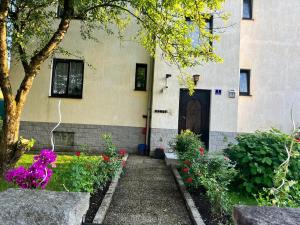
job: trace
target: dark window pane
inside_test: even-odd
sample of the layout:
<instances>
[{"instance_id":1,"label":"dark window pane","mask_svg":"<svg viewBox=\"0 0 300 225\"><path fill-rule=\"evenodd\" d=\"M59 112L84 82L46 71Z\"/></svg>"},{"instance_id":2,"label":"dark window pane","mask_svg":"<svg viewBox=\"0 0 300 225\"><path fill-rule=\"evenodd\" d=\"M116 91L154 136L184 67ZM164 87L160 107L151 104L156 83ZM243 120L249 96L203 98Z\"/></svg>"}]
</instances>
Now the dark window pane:
<instances>
[{"instance_id":1,"label":"dark window pane","mask_svg":"<svg viewBox=\"0 0 300 225\"><path fill-rule=\"evenodd\" d=\"M137 64L136 68L136 72L135 89L138 90L146 90L146 86L147 70L147 65L145 64Z\"/></svg>"},{"instance_id":2,"label":"dark window pane","mask_svg":"<svg viewBox=\"0 0 300 225\"><path fill-rule=\"evenodd\" d=\"M68 73L69 64L67 63L58 62L55 66L55 70L53 86L53 93L56 94L65 94L67 93L67 89Z\"/></svg>"},{"instance_id":3,"label":"dark window pane","mask_svg":"<svg viewBox=\"0 0 300 225\"><path fill-rule=\"evenodd\" d=\"M80 98L82 97L83 75L84 64L83 61L78 60L58 59L54 59L53 64L54 62L53 68L52 83L52 87L51 92L52 96L61 97L67 97Z\"/></svg>"},{"instance_id":4,"label":"dark window pane","mask_svg":"<svg viewBox=\"0 0 300 225\"><path fill-rule=\"evenodd\" d=\"M243 18L246 19L251 19L252 17L252 0L244 0L243 3Z\"/></svg>"},{"instance_id":5,"label":"dark window pane","mask_svg":"<svg viewBox=\"0 0 300 225\"><path fill-rule=\"evenodd\" d=\"M82 92L82 81L83 63L81 62L70 62L69 82L68 91L68 95L80 96Z\"/></svg>"}]
</instances>

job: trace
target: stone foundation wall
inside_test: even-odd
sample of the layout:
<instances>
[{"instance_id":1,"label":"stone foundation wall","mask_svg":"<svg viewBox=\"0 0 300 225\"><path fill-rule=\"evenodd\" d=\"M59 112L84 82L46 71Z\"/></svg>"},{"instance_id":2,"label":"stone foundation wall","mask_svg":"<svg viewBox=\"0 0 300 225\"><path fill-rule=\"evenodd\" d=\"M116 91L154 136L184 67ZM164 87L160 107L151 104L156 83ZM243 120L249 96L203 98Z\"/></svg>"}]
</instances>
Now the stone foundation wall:
<instances>
[{"instance_id":1,"label":"stone foundation wall","mask_svg":"<svg viewBox=\"0 0 300 225\"><path fill-rule=\"evenodd\" d=\"M68 151L75 150L79 150L84 145L88 146L91 150L99 152L103 150L103 142L101 139L101 135L108 133L112 134L113 142L118 148L124 148L131 152L136 152L138 144L142 144L145 143L145 136L143 133L143 128L136 127L114 126L97 125L79 124L61 124L56 130L57 133L68 132L68 134L73 133L74 137L72 138L73 144L56 145L56 150L64 150ZM57 123L32 122L22 121L20 129L20 135L26 138L33 138L36 140L35 149L46 148L51 147L50 138L50 132ZM62 144L61 139L58 143Z\"/></svg>"},{"instance_id":2,"label":"stone foundation wall","mask_svg":"<svg viewBox=\"0 0 300 225\"><path fill-rule=\"evenodd\" d=\"M177 135L178 134L178 130L174 129L162 129L155 128L151 129L151 151L154 151L156 148L161 147L168 151L169 150L171 150L169 143L172 142ZM235 138L238 134L234 132L228 132L210 131L209 136L209 151L212 152L220 151L224 149L228 146L229 143L236 143Z\"/></svg>"},{"instance_id":3,"label":"stone foundation wall","mask_svg":"<svg viewBox=\"0 0 300 225\"><path fill-rule=\"evenodd\" d=\"M166 129L156 128L152 128L151 131L151 141L150 145L151 147L151 151L153 151L157 148L159 148L161 147L168 151L169 150L171 150L169 143L172 142L177 135L178 134L178 130L176 129Z\"/></svg>"},{"instance_id":4,"label":"stone foundation wall","mask_svg":"<svg viewBox=\"0 0 300 225\"><path fill-rule=\"evenodd\" d=\"M238 133L232 132L224 132L214 131L210 131L209 136L209 148L210 152L214 152L223 150L223 149L227 148L228 144L232 143L236 143L235 137L239 134Z\"/></svg>"}]
</instances>

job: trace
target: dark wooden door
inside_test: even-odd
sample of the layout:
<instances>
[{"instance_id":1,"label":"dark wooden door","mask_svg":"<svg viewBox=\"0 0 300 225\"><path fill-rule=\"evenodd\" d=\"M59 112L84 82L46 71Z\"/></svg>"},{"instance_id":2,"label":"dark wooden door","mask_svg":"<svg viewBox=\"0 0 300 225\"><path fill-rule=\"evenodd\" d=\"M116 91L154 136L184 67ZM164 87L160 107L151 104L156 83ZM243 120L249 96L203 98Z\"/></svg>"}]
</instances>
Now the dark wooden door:
<instances>
[{"instance_id":1,"label":"dark wooden door","mask_svg":"<svg viewBox=\"0 0 300 225\"><path fill-rule=\"evenodd\" d=\"M205 143L207 148L209 144L209 130L210 108L210 97L211 93L210 90L195 90L194 94L191 97L187 89L180 89L179 115L178 132L189 129L195 133L200 135L202 141Z\"/></svg>"}]
</instances>

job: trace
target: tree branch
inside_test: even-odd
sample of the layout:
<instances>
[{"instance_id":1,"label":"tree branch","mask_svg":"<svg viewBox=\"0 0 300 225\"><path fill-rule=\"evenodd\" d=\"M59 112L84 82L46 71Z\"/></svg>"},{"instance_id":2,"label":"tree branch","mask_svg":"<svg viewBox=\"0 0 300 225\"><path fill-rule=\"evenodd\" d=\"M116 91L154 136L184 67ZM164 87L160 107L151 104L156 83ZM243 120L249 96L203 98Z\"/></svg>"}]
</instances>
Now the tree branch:
<instances>
[{"instance_id":1,"label":"tree branch","mask_svg":"<svg viewBox=\"0 0 300 225\"><path fill-rule=\"evenodd\" d=\"M59 25L56 31L45 46L36 54L32 57L29 63L28 70L29 71L25 71L25 75L23 80L17 92L16 97L16 101L19 107L23 107L24 101L32 85L34 78L39 70L42 63L49 57L62 41L69 27L72 15L72 10L70 0L64 0L64 11Z\"/></svg>"}]
</instances>

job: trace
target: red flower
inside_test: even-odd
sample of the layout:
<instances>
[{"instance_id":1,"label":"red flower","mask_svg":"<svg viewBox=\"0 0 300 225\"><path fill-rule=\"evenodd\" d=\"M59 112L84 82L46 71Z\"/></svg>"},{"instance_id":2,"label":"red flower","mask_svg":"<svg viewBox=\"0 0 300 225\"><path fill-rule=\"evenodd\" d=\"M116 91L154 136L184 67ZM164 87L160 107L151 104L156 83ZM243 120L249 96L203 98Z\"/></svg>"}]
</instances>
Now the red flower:
<instances>
[{"instance_id":1,"label":"red flower","mask_svg":"<svg viewBox=\"0 0 300 225\"><path fill-rule=\"evenodd\" d=\"M119 151L119 155L123 156L128 152L124 149L120 149Z\"/></svg>"},{"instance_id":2,"label":"red flower","mask_svg":"<svg viewBox=\"0 0 300 225\"><path fill-rule=\"evenodd\" d=\"M82 153L78 151L74 153L76 154L75 155L79 157L81 154Z\"/></svg>"},{"instance_id":3,"label":"red flower","mask_svg":"<svg viewBox=\"0 0 300 225\"><path fill-rule=\"evenodd\" d=\"M295 141L298 143L300 143L300 138L297 138Z\"/></svg>"},{"instance_id":4,"label":"red flower","mask_svg":"<svg viewBox=\"0 0 300 225\"><path fill-rule=\"evenodd\" d=\"M181 170L185 173L188 173L189 172L189 168L186 167Z\"/></svg>"},{"instance_id":5,"label":"red flower","mask_svg":"<svg viewBox=\"0 0 300 225\"><path fill-rule=\"evenodd\" d=\"M192 177L188 177L185 181L187 183L192 183L193 180Z\"/></svg>"},{"instance_id":6,"label":"red flower","mask_svg":"<svg viewBox=\"0 0 300 225\"><path fill-rule=\"evenodd\" d=\"M122 160L122 167L126 167L126 161L124 160Z\"/></svg>"},{"instance_id":7,"label":"red flower","mask_svg":"<svg viewBox=\"0 0 300 225\"><path fill-rule=\"evenodd\" d=\"M110 157L105 155L104 153L102 156L103 160L107 162L110 161Z\"/></svg>"},{"instance_id":8,"label":"red flower","mask_svg":"<svg viewBox=\"0 0 300 225\"><path fill-rule=\"evenodd\" d=\"M191 165L191 162L189 160L185 160L183 163L186 165Z\"/></svg>"},{"instance_id":9,"label":"red flower","mask_svg":"<svg viewBox=\"0 0 300 225\"><path fill-rule=\"evenodd\" d=\"M199 150L202 157L204 154L205 149L203 147L199 148Z\"/></svg>"}]
</instances>

